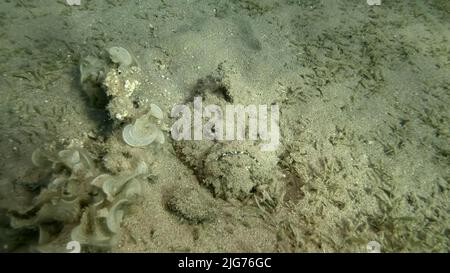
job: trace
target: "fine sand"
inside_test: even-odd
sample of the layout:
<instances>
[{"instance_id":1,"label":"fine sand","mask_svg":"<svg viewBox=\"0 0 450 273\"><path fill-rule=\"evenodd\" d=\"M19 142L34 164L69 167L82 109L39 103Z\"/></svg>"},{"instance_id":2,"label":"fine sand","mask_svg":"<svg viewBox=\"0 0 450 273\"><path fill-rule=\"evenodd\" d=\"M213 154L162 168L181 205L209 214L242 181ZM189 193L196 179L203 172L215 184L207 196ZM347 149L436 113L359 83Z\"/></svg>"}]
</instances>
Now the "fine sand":
<instances>
[{"instance_id":1,"label":"fine sand","mask_svg":"<svg viewBox=\"0 0 450 273\"><path fill-rule=\"evenodd\" d=\"M450 111L450 2L445 0L383 1L381 6L370 6L363 0L230 0L138 1L82 0L81 6L68 6L63 0L9 1L0 1L0 153L0 251L64 251L70 236L61 232L54 241L41 245L37 243L38 225L20 229L10 227L10 211L21 211L31 206L35 197L48 181L43 181L45 170L32 165L31 156L36 148L59 151L68 147L82 147L93 156L98 171L115 175L132 168L135 159L148 163L151 175L142 179L142 191L139 198L127 207L116 242L106 249L85 248L84 251L152 252L366 252L369 241L379 242L382 252L448 252L450 243L449 193ZM177 120L169 117L172 107L177 104L192 106L194 96L202 96L205 104L278 105L280 110L280 144L275 151L261 152L253 141L174 141L166 129L164 144L153 144L144 148L129 147L121 138L123 126L133 121L147 104L154 103L163 110L165 126L169 127ZM116 46L128 49L140 71L129 78L140 82L128 104L109 100L98 103L80 82L80 64L88 55L109 62L107 49Z\"/></svg>"}]
</instances>

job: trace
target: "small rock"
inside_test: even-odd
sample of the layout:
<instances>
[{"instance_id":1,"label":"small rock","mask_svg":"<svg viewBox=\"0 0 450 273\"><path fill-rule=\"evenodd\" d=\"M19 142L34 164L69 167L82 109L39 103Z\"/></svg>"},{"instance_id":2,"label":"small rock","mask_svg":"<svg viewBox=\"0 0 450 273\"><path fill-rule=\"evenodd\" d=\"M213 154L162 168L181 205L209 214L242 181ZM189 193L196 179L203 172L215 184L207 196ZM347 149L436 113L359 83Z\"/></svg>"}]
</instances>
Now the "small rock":
<instances>
[{"instance_id":1,"label":"small rock","mask_svg":"<svg viewBox=\"0 0 450 273\"><path fill-rule=\"evenodd\" d=\"M182 187L176 190L175 190L167 205L170 210L182 218L190 223L196 224L211 221L214 219L215 211L213 206L213 202L212 198L205 192L193 187Z\"/></svg>"}]
</instances>

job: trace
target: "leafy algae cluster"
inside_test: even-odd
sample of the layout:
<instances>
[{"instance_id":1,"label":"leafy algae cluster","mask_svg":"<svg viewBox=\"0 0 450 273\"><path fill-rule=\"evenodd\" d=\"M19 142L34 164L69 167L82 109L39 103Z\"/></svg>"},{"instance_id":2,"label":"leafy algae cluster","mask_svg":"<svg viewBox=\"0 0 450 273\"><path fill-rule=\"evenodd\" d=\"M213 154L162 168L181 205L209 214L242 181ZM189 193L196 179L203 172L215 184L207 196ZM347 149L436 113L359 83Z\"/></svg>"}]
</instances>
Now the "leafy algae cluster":
<instances>
[{"instance_id":1,"label":"leafy algae cluster","mask_svg":"<svg viewBox=\"0 0 450 273\"><path fill-rule=\"evenodd\" d=\"M53 154L37 149L32 156L33 164L40 168L47 168L50 172L49 183L41 189L39 193L34 199L31 205L23 211L14 211L10 213L12 228L34 228L39 230L39 246L44 246L63 238L67 241L67 237L84 245L94 247L105 248L109 247L117 242L121 222L127 207L141 192L141 178L149 172L146 162L140 162L134 170L114 175L103 173L97 168L92 156L83 148L71 147Z\"/></svg>"},{"instance_id":2,"label":"leafy algae cluster","mask_svg":"<svg viewBox=\"0 0 450 273\"><path fill-rule=\"evenodd\" d=\"M133 203L142 192L141 181L149 175L148 161L138 156L135 160L129 160L124 168L113 168L110 163L101 165L85 148L69 145L66 149L55 151L36 150L32 156L33 164L47 174L44 180L38 187L38 192L31 202L24 208L12 210L9 214L11 227L16 230L37 230L39 234L38 244L35 250L45 252L63 252L69 241L76 241L87 249L108 249L118 242L121 223L128 206ZM114 123L115 129L121 129L123 119L132 122L123 128L122 140L115 140L122 146L142 147L154 142L163 144L164 136L160 128L163 115L160 108L152 103L147 114L135 112L130 96L139 85L138 78L140 70L134 58L123 47L113 47L108 49L112 65L103 60L91 56L84 59L80 65L80 78L83 89L93 104L97 106L103 95L108 99L106 107ZM116 154L118 148L116 144L104 158L108 158ZM114 134L110 138L118 138ZM144 149L138 153L145 153Z\"/></svg>"}]
</instances>

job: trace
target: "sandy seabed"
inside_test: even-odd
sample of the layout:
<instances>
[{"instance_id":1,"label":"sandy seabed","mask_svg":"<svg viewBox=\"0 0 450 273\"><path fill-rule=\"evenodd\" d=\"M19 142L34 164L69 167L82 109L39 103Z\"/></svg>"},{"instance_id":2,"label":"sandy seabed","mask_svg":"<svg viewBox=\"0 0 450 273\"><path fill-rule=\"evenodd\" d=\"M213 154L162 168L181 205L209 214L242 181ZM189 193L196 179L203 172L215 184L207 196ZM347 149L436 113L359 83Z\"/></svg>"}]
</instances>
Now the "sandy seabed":
<instances>
[{"instance_id":1,"label":"sandy seabed","mask_svg":"<svg viewBox=\"0 0 450 273\"><path fill-rule=\"evenodd\" d=\"M140 1L81 1L81 6L69 6L63 1L7 1L0 2L0 153L0 251L64 251L73 228L84 221L91 206L83 202L71 219L52 216L37 221L37 210L61 197L57 194L42 201L53 178L75 174L74 168L61 170L33 165L31 158L37 148L53 153L78 147L92 158L94 172L118 177L135 169L137 162L148 164L148 174L136 178L140 184L139 196L120 211L119 229L109 233L107 243L98 246L90 236L83 244L82 251L148 252L366 252L368 242L377 241L384 252L449 252L449 246L450 56L450 2L444 0L420 1L383 1L380 6L370 6L363 0L319 1L302 0ZM173 106L179 104L191 106L194 96L201 96L206 104L279 105L281 143L276 151L263 153L253 141L174 141L165 127L176 121L169 116ZM142 148L129 146L122 140L122 128L143 114L150 103L158 105L164 113L162 128L166 142ZM111 61L107 49L121 46L132 55L134 69L119 67ZM97 77L84 78L79 66L87 62ZM14 216L26 221L18 227L11 227Z\"/></svg>"}]
</instances>

